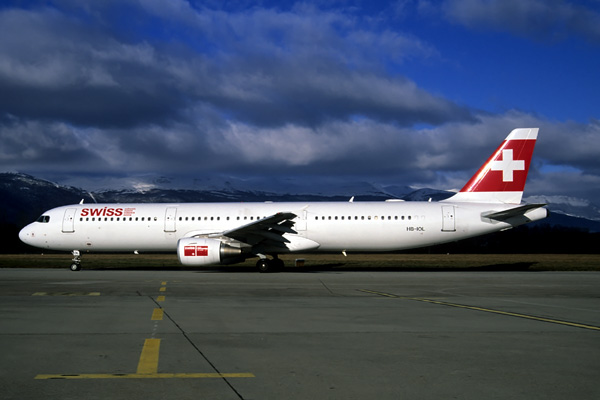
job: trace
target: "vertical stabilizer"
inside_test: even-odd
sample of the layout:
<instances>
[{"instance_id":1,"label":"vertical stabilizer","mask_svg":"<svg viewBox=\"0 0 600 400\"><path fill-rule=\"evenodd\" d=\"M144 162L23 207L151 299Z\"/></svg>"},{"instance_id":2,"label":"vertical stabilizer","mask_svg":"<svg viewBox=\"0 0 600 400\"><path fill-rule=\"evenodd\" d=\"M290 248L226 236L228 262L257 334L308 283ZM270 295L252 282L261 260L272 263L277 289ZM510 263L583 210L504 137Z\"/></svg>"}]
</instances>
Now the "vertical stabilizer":
<instances>
[{"instance_id":1,"label":"vertical stabilizer","mask_svg":"<svg viewBox=\"0 0 600 400\"><path fill-rule=\"evenodd\" d=\"M520 204L539 128L520 128L512 131L503 142L477 172L458 193L445 201L450 202L474 202L493 203Z\"/></svg>"}]
</instances>

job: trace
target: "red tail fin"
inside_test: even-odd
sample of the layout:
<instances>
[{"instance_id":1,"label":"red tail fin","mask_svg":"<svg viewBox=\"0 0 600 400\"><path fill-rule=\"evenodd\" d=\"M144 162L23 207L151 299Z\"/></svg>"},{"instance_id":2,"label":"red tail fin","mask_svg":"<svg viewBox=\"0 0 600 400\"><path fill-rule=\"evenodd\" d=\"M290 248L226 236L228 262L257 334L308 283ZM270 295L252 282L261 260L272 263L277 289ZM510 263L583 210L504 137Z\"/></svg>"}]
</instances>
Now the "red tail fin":
<instances>
[{"instance_id":1,"label":"red tail fin","mask_svg":"<svg viewBox=\"0 0 600 400\"><path fill-rule=\"evenodd\" d=\"M454 202L476 202L520 204L539 128L523 128L513 130L479 170L457 194L446 200Z\"/></svg>"}]
</instances>

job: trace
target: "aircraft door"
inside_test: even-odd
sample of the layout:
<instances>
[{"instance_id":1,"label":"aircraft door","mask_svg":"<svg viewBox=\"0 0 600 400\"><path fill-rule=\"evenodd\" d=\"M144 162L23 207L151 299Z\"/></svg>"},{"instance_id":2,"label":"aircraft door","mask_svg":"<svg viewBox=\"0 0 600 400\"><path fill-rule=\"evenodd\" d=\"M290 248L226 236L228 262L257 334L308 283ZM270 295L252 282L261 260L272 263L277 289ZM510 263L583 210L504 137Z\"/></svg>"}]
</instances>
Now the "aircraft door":
<instances>
[{"instance_id":1,"label":"aircraft door","mask_svg":"<svg viewBox=\"0 0 600 400\"><path fill-rule=\"evenodd\" d=\"M455 214L455 206L442 206L442 232L452 232L456 231Z\"/></svg>"},{"instance_id":2,"label":"aircraft door","mask_svg":"<svg viewBox=\"0 0 600 400\"><path fill-rule=\"evenodd\" d=\"M65 233L73 233L74 231L74 220L75 214L77 210L76 208L68 208L65 212L62 225L62 232Z\"/></svg>"},{"instance_id":3,"label":"aircraft door","mask_svg":"<svg viewBox=\"0 0 600 400\"><path fill-rule=\"evenodd\" d=\"M307 210L303 210L300 214L299 212L298 218L294 220L295 224L294 225L294 229L298 232L302 231L306 231L307 227L307 222L308 214Z\"/></svg>"},{"instance_id":4,"label":"aircraft door","mask_svg":"<svg viewBox=\"0 0 600 400\"><path fill-rule=\"evenodd\" d=\"M169 207L166 209L165 216L165 220L164 231L167 232L175 232L176 230L176 218L177 208L175 207Z\"/></svg>"}]
</instances>

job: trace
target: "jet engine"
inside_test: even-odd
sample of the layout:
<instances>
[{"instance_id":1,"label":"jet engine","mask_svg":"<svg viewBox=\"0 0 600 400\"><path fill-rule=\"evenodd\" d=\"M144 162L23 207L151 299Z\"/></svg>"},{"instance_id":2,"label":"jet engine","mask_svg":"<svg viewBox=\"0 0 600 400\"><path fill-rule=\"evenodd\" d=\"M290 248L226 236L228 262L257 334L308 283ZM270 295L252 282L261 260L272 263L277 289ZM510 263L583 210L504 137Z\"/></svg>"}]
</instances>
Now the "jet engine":
<instances>
[{"instance_id":1,"label":"jet engine","mask_svg":"<svg viewBox=\"0 0 600 400\"><path fill-rule=\"evenodd\" d=\"M217 239L197 238L183 238L178 241L177 252L180 263L187 266L202 266L224 264L229 264L243 261L245 258L242 254L242 250L224 243Z\"/></svg>"}]
</instances>

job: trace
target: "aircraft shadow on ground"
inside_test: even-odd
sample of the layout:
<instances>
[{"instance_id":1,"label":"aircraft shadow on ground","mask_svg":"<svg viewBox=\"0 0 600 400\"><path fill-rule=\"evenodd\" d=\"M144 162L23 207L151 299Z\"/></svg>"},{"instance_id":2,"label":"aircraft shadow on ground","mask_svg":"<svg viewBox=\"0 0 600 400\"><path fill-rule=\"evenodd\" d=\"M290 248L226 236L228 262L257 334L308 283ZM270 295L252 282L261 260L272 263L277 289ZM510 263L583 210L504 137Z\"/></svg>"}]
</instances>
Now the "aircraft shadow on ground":
<instances>
[{"instance_id":1,"label":"aircraft shadow on ground","mask_svg":"<svg viewBox=\"0 0 600 400\"><path fill-rule=\"evenodd\" d=\"M286 268L283 272L309 272L352 271L371 272L375 271L412 272L425 272L429 271L440 272L461 272L484 271L529 271L531 266L535 265L537 262L517 262L513 263L491 264L479 266L467 267L454 267L432 266L423 267L415 266L386 266L382 267L378 266L366 266L347 265L342 263L328 264L300 267L294 267Z\"/></svg>"},{"instance_id":2,"label":"aircraft shadow on ground","mask_svg":"<svg viewBox=\"0 0 600 400\"><path fill-rule=\"evenodd\" d=\"M530 268L538 262L522 262L487 264L459 267L438 265L440 266L422 266L405 264L378 266L372 266L367 263L363 264L350 264L338 262L339 263L327 263L306 265L301 267L287 266L281 270L277 270L270 273L304 273L359 272L438 272L472 272L476 271L487 272L497 272L506 271L510 272L525 271L535 271ZM186 267L179 265L149 266L121 266L117 265L105 266L95 266L84 268L88 270L143 271L184 271L208 273L257 273L256 267L245 265L225 265L194 267Z\"/></svg>"},{"instance_id":3,"label":"aircraft shadow on ground","mask_svg":"<svg viewBox=\"0 0 600 400\"><path fill-rule=\"evenodd\" d=\"M428 266L424 267L405 265L389 266L350 265L343 263L328 263L297 267L287 267L273 273L320 273L343 272L455 272L472 272L476 271L487 272L505 272L534 271L530 268L538 262L516 262L514 263L500 263L477 266L465 267ZM120 270L155 271L159 270L180 271L186 271L206 273L257 273L256 268L249 266L234 266L190 267L157 267L153 268L137 267L111 268L112 269Z\"/></svg>"}]
</instances>

